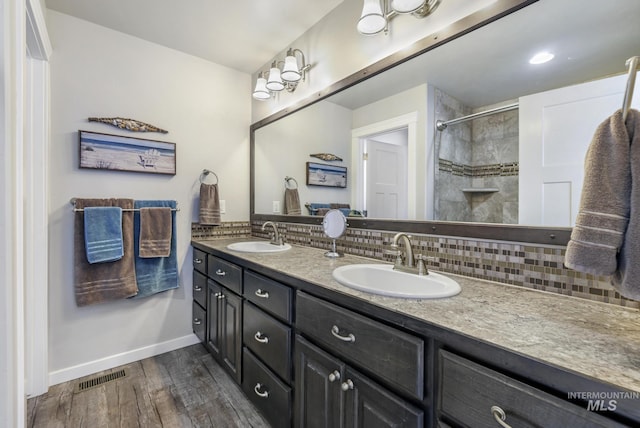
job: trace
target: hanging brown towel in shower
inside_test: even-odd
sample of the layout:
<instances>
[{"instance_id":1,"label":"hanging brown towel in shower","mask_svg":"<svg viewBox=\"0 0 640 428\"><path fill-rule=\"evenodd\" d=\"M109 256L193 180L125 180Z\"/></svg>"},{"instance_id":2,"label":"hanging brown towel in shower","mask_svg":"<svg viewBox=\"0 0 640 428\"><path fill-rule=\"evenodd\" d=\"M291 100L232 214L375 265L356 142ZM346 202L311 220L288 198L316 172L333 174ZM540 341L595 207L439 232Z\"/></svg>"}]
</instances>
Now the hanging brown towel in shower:
<instances>
[{"instance_id":1,"label":"hanging brown towel in shower","mask_svg":"<svg viewBox=\"0 0 640 428\"><path fill-rule=\"evenodd\" d=\"M75 209L83 209L87 207L107 207L116 206L128 211L122 212L123 257L117 261L94 264L88 262L85 248L84 219L84 213L80 211L75 212L74 225L74 283L76 303L80 307L135 296L138 291L135 274L134 255L133 216L134 201L130 199L75 199Z\"/></svg>"}]
</instances>

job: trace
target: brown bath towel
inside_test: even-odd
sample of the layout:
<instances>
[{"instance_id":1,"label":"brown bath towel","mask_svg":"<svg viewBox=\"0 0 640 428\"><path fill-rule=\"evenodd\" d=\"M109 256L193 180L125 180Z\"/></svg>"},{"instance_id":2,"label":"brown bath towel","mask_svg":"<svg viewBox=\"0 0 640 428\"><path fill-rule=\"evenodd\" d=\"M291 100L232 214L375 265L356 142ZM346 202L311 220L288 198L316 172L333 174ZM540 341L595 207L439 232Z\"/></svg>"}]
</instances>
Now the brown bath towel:
<instances>
[{"instance_id":1,"label":"brown bath towel","mask_svg":"<svg viewBox=\"0 0 640 428\"><path fill-rule=\"evenodd\" d=\"M301 209L299 195L297 188L285 188L285 200L284 202L285 214L290 215L301 215Z\"/></svg>"},{"instance_id":2,"label":"brown bath towel","mask_svg":"<svg viewBox=\"0 0 640 428\"><path fill-rule=\"evenodd\" d=\"M172 234L172 219L171 208L167 207L162 207L158 208L140 208L140 226L139 249L139 257L144 258L167 257L170 255Z\"/></svg>"},{"instance_id":3,"label":"brown bath towel","mask_svg":"<svg viewBox=\"0 0 640 428\"><path fill-rule=\"evenodd\" d=\"M199 223L203 225L219 225L221 222L221 218L218 185L216 184L208 184L202 183L200 187L199 219Z\"/></svg>"},{"instance_id":4,"label":"brown bath towel","mask_svg":"<svg viewBox=\"0 0 640 428\"><path fill-rule=\"evenodd\" d=\"M76 302L78 306L85 306L113 300L122 299L136 295L138 291L135 275L133 225L133 211L122 211L123 257L119 260L112 262L89 264L85 250L84 227L84 216L83 211L75 212L74 225L74 282ZM76 199L75 206L78 210L94 206L116 206L126 210L133 210L134 201L130 199Z\"/></svg>"}]
</instances>

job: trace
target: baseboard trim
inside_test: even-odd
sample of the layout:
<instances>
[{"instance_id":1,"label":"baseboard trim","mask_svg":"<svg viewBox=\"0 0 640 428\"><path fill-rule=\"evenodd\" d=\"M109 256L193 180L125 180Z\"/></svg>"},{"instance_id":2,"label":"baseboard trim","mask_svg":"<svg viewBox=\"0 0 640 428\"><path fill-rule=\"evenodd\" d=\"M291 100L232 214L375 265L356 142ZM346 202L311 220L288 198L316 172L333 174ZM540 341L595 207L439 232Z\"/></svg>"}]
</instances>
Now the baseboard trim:
<instances>
[{"instance_id":1,"label":"baseboard trim","mask_svg":"<svg viewBox=\"0 0 640 428\"><path fill-rule=\"evenodd\" d=\"M107 357L97 360L55 371L49 373L49 384L50 386L76 379L102 371L140 360L195 344L201 341L193 334L182 337L140 348Z\"/></svg>"}]
</instances>

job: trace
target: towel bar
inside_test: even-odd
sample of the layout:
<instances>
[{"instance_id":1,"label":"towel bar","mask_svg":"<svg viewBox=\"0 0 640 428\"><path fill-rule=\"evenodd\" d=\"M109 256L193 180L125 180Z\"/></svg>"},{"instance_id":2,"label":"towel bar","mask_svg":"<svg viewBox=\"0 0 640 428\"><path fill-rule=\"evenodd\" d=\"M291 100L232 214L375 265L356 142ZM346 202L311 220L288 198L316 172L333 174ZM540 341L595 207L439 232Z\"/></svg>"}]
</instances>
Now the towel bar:
<instances>
[{"instance_id":1,"label":"towel bar","mask_svg":"<svg viewBox=\"0 0 640 428\"><path fill-rule=\"evenodd\" d=\"M83 212L84 210L85 209L81 209L75 208L76 199L74 198L73 198L70 200L70 204L74 206L73 212ZM139 209L122 209L123 212L138 212L141 210ZM171 209L171 211L180 211L179 207L175 209Z\"/></svg>"}]
</instances>

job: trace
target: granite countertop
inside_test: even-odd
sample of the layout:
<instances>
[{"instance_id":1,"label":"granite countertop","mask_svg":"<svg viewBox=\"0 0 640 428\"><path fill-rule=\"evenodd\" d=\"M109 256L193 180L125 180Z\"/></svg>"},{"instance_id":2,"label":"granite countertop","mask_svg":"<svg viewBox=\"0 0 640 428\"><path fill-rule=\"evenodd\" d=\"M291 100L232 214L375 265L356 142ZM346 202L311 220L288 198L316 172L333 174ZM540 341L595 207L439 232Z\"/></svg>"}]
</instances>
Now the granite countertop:
<instances>
[{"instance_id":1,"label":"granite countertop","mask_svg":"<svg viewBox=\"0 0 640 428\"><path fill-rule=\"evenodd\" d=\"M225 245L242 239L194 240L200 245L227 253L327 289L357 298L378 306L499 346L508 350L636 392L640 392L640 311L632 309L488 281L444 273L460 284L462 291L457 296L441 299L408 299L382 296L360 291L343 286L333 279L332 272L338 266L357 263L380 263L380 261L350 255L337 259L324 258L324 250L294 245L291 250L278 253L243 253L227 250Z\"/></svg>"}]
</instances>

